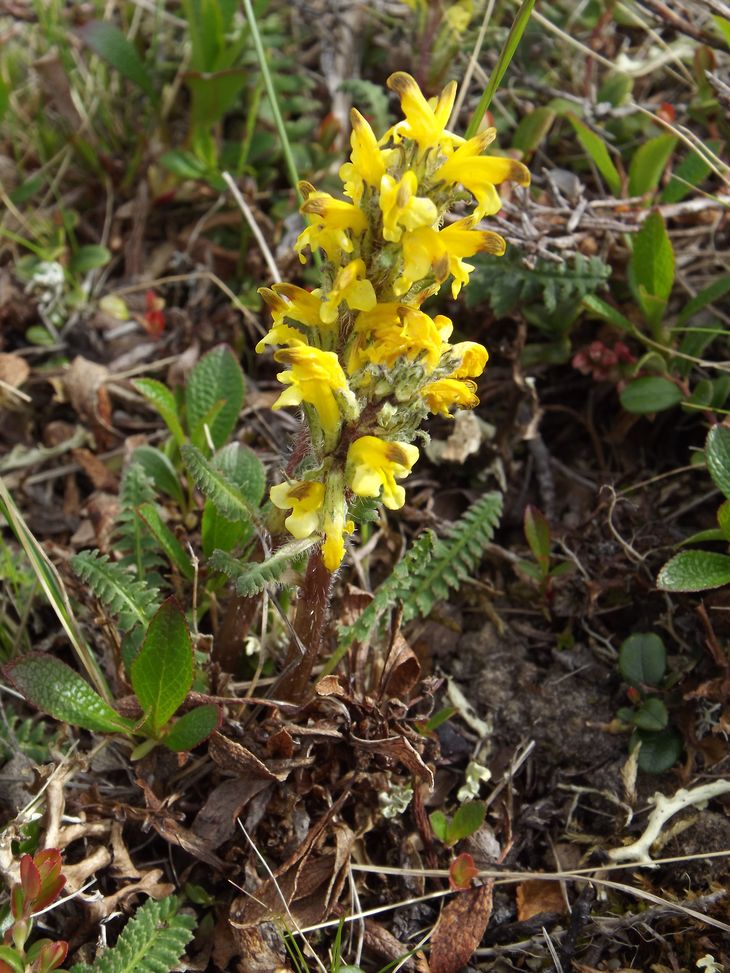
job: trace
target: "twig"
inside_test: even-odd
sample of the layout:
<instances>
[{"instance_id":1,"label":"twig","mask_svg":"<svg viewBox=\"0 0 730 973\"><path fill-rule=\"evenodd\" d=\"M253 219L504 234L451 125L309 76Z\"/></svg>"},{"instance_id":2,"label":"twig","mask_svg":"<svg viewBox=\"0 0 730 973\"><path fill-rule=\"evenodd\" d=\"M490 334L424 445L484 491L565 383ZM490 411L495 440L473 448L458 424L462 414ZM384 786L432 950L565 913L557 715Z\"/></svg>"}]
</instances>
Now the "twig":
<instances>
[{"instance_id":1,"label":"twig","mask_svg":"<svg viewBox=\"0 0 730 973\"><path fill-rule=\"evenodd\" d=\"M262 252L272 278L277 283L281 282L282 278L269 247L256 221L252 212L229 172L223 172L222 176L229 188L237 204L241 210Z\"/></svg>"}]
</instances>

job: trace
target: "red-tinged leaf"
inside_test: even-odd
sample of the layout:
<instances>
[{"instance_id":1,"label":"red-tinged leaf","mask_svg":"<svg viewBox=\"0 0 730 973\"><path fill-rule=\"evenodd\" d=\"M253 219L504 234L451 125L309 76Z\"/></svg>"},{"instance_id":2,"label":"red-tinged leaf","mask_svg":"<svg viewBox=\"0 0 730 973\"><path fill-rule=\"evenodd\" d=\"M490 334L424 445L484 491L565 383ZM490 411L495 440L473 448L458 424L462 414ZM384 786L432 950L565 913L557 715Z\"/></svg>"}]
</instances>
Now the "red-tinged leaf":
<instances>
[{"instance_id":1,"label":"red-tinged leaf","mask_svg":"<svg viewBox=\"0 0 730 973\"><path fill-rule=\"evenodd\" d=\"M25 900L32 902L40 895L41 889L41 875L31 855L26 854L22 856L20 863L20 882Z\"/></svg>"},{"instance_id":2,"label":"red-tinged leaf","mask_svg":"<svg viewBox=\"0 0 730 973\"><path fill-rule=\"evenodd\" d=\"M524 519L524 531L526 539L541 571L546 575L549 568L550 559L551 533L549 523L540 510L532 505L528 505L525 510Z\"/></svg>"},{"instance_id":3,"label":"red-tinged leaf","mask_svg":"<svg viewBox=\"0 0 730 973\"><path fill-rule=\"evenodd\" d=\"M45 944L42 948L36 961L36 968L43 973L48 973L60 967L66 958L68 951L68 943L64 941L58 941Z\"/></svg>"},{"instance_id":4,"label":"red-tinged leaf","mask_svg":"<svg viewBox=\"0 0 730 973\"><path fill-rule=\"evenodd\" d=\"M435 928L431 942L430 961L430 973L458 973L468 962L480 943L492 912L492 901L493 881L486 884L457 894L443 910Z\"/></svg>"},{"instance_id":5,"label":"red-tinged leaf","mask_svg":"<svg viewBox=\"0 0 730 973\"><path fill-rule=\"evenodd\" d=\"M16 922L30 915L30 905L24 894L21 884L17 884L12 887L10 896L11 902L11 913L13 918Z\"/></svg>"},{"instance_id":6,"label":"red-tinged leaf","mask_svg":"<svg viewBox=\"0 0 730 973\"><path fill-rule=\"evenodd\" d=\"M477 868L471 855L465 852L458 855L451 863L449 867L449 882L453 890L464 890L470 888L472 881L479 873L479 869Z\"/></svg>"}]
</instances>

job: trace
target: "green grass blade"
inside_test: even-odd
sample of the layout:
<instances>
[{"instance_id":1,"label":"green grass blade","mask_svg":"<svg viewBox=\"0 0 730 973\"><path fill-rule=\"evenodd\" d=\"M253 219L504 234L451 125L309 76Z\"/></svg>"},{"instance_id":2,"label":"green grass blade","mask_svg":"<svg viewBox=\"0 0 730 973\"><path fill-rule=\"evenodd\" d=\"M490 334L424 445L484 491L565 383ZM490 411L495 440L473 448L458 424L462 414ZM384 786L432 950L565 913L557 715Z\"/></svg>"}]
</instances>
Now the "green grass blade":
<instances>
[{"instance_id":1,"label":"green grass blade","mask_svg":"<svg viewBox=\"0 0 730 973\"><path fill-rule=\"evenodd\" d=\"M488 84L470 121L465 134L467 139L472 137L477 133L482 118L489 107L493 97L501 82L521 40L523 34L526 28L536 0L523 0L509 33L494 70L491 75Z\"/></svg>"},{"instance_id":2,"label":"green grass blade","mask_svg":"<svg viewBox=\"0 0 730 973\"><path fill-rule=\"evenodd\" d=\"M30 530L22 515L15 504L2 478L0 478L0 512L6 520L24 549L39 582L41 586L71 642L81 665L99 694L107 703L111 703L112 697L105 678L90 648L83 637L75 618L63 583L55 567Z\"/></svg>"}]
</instances>

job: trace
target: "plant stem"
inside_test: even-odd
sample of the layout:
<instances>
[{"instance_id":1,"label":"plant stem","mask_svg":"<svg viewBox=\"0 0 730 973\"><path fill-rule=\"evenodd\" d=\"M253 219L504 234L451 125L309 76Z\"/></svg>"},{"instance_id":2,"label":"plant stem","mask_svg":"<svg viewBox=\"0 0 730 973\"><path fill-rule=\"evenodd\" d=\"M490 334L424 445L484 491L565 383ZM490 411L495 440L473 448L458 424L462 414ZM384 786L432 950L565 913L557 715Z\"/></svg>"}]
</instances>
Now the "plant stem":
<instances>
[{"instance_id":1,"label":"plant stem","mask_svg":"<svg viewBox=\"0 0 730 973\"><path fill-rule=\"evenodd\" d=\"M279 681L272 689L272 697L293 702L302 702L310 690L311 673L321 651L330 602L332 576L324 565L320 548L310 556L303 584L300 591L294 624L294 636L289 648L286 667Z\"/></svg>"}]
</instances>

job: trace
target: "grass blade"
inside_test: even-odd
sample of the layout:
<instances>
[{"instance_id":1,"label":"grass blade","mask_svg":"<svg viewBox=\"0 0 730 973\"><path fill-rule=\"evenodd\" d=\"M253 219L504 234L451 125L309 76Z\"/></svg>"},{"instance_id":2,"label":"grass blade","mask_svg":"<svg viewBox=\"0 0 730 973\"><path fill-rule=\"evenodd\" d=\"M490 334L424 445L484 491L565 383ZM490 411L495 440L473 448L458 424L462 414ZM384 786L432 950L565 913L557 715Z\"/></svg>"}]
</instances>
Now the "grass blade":
<instances>
[{"instance_id":1,"label":"grass blade","mask_svg":"<svg viewBox=\"0 0 730 973\"><path fill-rule=\"evenodd\" d=\"M71 642L80 663L99 694L109 704L112 698L105 678L91 650L82 635L75 618L63 583L55 567L30 530L22 515L15 504L2 478L0 478L0 513L4 516L26 553L41 586Z\"/></svg>"},{"instance_id":2,"label":"grass blade","mask_svg":"<svg viewBox=\"0 0 730 973\"><path fill-rule=\"evenodd\" d=\"M478 131L480 122L491 103L492 99L502 80L519 44L527 25L536 0L523 0L511 28L494 70L491 75L488 84L470 121L465 134L467 139L473 137Z\"/></svg>"}]
</instances>

